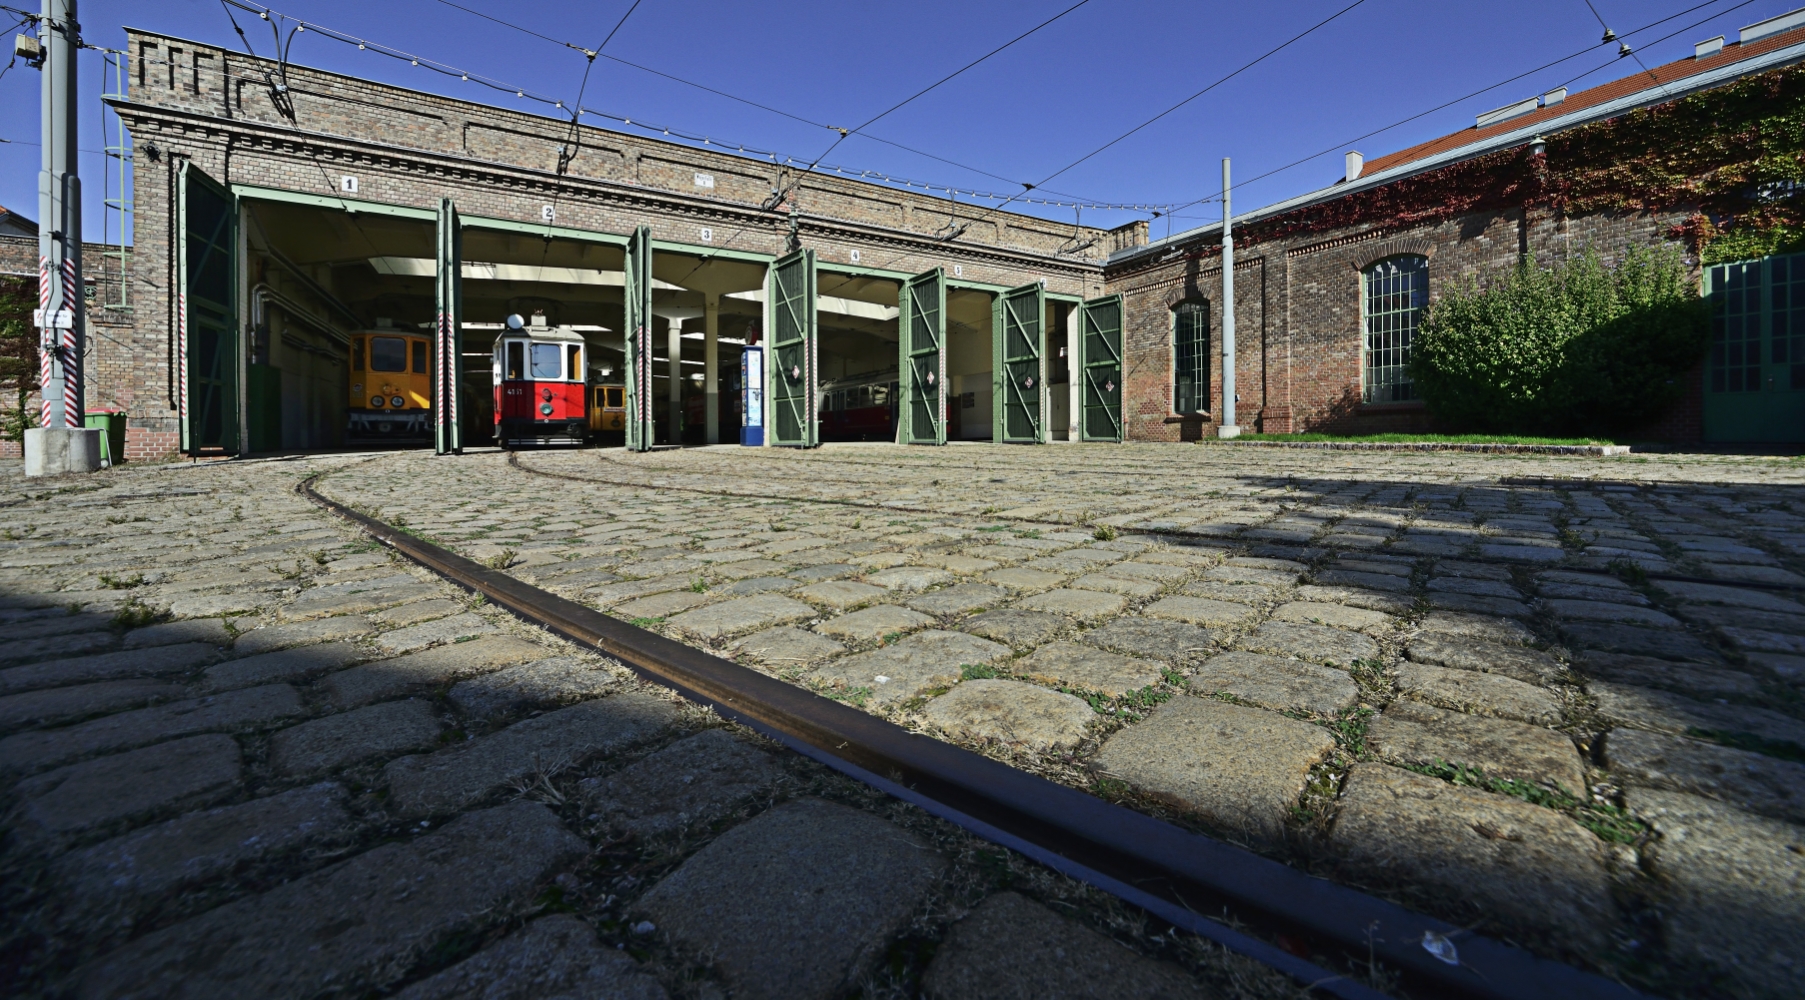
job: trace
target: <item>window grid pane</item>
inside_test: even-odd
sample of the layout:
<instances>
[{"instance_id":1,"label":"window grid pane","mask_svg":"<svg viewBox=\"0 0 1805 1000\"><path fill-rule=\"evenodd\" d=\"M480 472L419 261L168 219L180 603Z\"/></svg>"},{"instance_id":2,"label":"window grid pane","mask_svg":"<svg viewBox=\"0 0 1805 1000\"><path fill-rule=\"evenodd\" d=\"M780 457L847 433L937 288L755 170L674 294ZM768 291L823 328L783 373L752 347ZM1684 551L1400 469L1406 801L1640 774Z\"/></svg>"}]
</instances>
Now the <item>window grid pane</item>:
<instances>
[{"instance_id":1,"label":"window grid pane","mask_svg":"<svg viewBox=\"0 0 1805 1000\"><path fill-rule=\"evenodd\" d=\"M1761 266L1759 262L1742 262L1715 267L1712 274L1710 372L1710 389L1715 392L1753 392L1761 388L1760 314ZM1777 342L1774 347L1776 354L1785 349Z\"/></svg>"},{"instance_id":2,"label":"window grid pane","mask_svg":"<svg viewBox=\"0 0 1805 1000\"><path fill-rule=\"evenodd\" d=\"M1176 307L1174 319L1174 411L1181 413L1206 412L1209 405L1209 317L1207 303L1185 302Z\"/></svg>"},{"instance_id":3,"label":"window grid pane","mask_svg":"<svg viewBox=\"0 0 1805 1000\"><path fill-rule=\"evenodd\" d=\"M1381 261L1365 272L1365 333L1363 375L1363 402L1374 403L1407 401L1417 398L1407 372L1411 346L1427 301L1427 259L1419 256L1404 256Z\"/></svg>"}]
</instances>

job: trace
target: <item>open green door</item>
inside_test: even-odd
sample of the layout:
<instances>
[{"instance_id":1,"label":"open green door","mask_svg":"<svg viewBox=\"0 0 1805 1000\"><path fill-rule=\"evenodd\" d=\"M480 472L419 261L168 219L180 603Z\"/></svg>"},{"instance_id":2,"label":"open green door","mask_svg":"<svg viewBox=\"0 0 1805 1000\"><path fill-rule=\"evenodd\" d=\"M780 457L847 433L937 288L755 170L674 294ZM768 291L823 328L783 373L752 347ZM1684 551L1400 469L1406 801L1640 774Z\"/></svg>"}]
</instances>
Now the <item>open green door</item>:
<instances>
[{"instance_id":1,"label":"open green door","mask_svg":"<svg viewBox=\"0 0 1805 1000\"><path fill-rule=\"evenodd\" d=\"M177 400L180 450L187 453L239 452L239 360L236 307L236 226L238 211L235 196L186 159L179 168L177 203L179 241L177 256L178 275Z\"/></svg>"},{"instance_id":2,"label":"open green door","mask_svg":"<svg viewBox=\"0 0 1805 1000\"><path fill-rule=\"evenodd\" d=\"M1045 301L1043 288L1038 282L1008 290L997 297L993 310L993 440L1007 443L1045 443L1044 404L1044 345Z\"/></svg>"},{"instance_id":3,"label":"open green door","mask_svg":"<svg viewBox=\"0 0 1805 1000\"><path fill-rule=\"evenodd\" d=\"M775 261L770 270L768 301L771 313L770 441L776 446L813 447L819 443L818 431L816 346L817 342L817 285L815 253L811 250L801 250Z\"/></svg>"},{"instance_id":4,"label":"open green door","mask_svg":"<svg viewBox=\"0 0 1805 1000\"><path fill-rule=\"evenodd\" d=\"M632 451L651 451L655 437L653 411L652 290L653 286L651 232L648 226L639 226L630 239L625 256L624 300L626 408L625 447Z\"/></svg>"},{"instance_id":5,"label":"open green door","mask_svg":"<svg viewBox=\"0 0 1805 1000\"><path fill-rule=\"evenodd\" d=\"M945 338L946 289L943 270L938 267L907 280L902 287L900 297L899 345L902 398L902 441L909 444L942 445L946 443L946 397L943 391L946 379Z\"/></svg>"},{"instance_id":6,"label":"open green door","mask_svg":"<svg viewBox=\"0 0 1805 1000\"><path fill-rule=\"evenodd\" d=\"M435 430L435 454L462 454L462 409L460 404L462 351L461 254L461 226L456 208L450 198L441 198L437 221L436 313L437 321L432 371L433 415Z\"/></svg>"},{"instance_id":7,"label":"open green door","mask_svg":"<svg viewBox=\"0 0 1805 1000\"><path fill-rule=\"evenodd\" d=\"M1081 402L1081 440L1122 442L1124 436L1121 409L1122 326L1123 300L1119 294L1086 301L1081 308L1080 356L1082 369Z\"/></svg>"}]
</instances>

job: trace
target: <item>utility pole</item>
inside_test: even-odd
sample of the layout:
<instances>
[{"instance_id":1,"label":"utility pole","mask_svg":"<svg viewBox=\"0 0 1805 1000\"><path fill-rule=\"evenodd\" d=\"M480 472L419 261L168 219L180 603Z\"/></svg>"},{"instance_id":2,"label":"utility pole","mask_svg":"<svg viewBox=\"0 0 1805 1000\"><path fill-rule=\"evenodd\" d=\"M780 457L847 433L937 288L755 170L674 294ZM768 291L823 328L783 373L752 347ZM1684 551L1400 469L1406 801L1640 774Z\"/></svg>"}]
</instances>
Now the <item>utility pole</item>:
<instances>
[{"instance_id":1,"label":"utility pole","mask_svg":"<svg viewBox=\"0 0 1805 1000\"><path fill-rule=\"evenodd\" d=\"M1221 348L1222 354L1222 418L1218 428L1218 438L1231 439L1240 436L1241 430L1236 423L1235 316L1234 298L1232 216L1231 205L1230 158L1222 158L1223 211L1222 242Z\"/></svg>"},{"instance_id":2,"label":"utility pole","mask_svg":"<svg viewBox=\"0 0 1805 1000\"><path fill-rule=\"evenodd\" d=\"M77 54L81 45L75 0L44 0L38 29L44 56L41 63L41 170L39 180L39 308L33 316L39 330L41 415L40 426L25 431L25 469L28 476L93 471L99 467L99 431L85 430L82 362L85 319L81 262L81 205L77 155Z\"/></svg>"}]
</instances>

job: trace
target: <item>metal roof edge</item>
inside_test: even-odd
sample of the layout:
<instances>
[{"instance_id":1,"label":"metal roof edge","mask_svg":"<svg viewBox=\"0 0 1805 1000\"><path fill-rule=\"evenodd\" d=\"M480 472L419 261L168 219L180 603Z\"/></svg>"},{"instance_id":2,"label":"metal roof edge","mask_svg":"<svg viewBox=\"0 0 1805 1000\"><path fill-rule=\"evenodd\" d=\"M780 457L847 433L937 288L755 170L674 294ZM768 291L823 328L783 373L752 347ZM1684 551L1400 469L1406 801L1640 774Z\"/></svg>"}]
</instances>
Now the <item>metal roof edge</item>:
<instances>
[{"instance_id":1,"label":"metal roof edge","mask_svg":"<svg viewBox=\"0 0 1805 1000\"><path fill-rule=\"evenodd\" d=\"M1642 107L1665 103L1746 76L1805 60L1805 40L1792 45L1666 84L1650 87L1608 102L1577 109L1573 113L1529 125L1366 176L1349 183L1338 183L1233 217L1238 226L1356 192L1370 190L1401 179L1525 142L1537 135L1561 131ZM1106 268L1221 231L1222 223L1216 222L1168 236L1143 246L1114 252L1104 261Z\"/></svg>"}]
</instances>

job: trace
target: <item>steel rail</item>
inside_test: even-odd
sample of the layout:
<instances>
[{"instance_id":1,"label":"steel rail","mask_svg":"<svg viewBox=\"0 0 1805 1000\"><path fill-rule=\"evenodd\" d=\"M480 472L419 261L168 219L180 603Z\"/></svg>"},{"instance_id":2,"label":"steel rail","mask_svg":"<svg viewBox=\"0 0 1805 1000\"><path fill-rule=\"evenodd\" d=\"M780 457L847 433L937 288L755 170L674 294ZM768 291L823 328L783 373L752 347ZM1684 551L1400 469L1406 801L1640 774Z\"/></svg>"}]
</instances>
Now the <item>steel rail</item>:
<instances>
[{"instance_id":1,"label":"steel rail","mask_svg":"<svg viewBox=\"0 0 1805 1000\"><path fill-rule=\"evenodd\" d=\"M1350 962L1376 961L1401 973L1403 985L1432 995L1506 1000L1544 1000L1548 997L1615 999L1639 995L1622 984L1426 916L932 738L531 586L331 500L314 489L318 474L300 481L296 491L399 553L532 623L624 662L642 676L781 741L800 752L1138 906L1177 926L1284 972L1314 991L1351 1000L1370 1000L1385 995L1346 975L1334 973L1237 928L1296 937L1315 952Z\"/></svg>"},{"instance_id":2,"label":"steel rail","mask_svg":"<svg viewBox=\"0 0 1805 1000\"><path fill-rule=\"evenodd\" d=\"M1289 542L1273 539L1252 539L1202 534L1171 529L1130 529L1123 530L1167 540L1174 544L1192 546L1204 544L1245 548L1253 555L1260 549L1314 549L1319 553L1332 553L1357 560L1366 550L1336 550L1306 542ZM513 467L531 474L577 482L588 482L647 490L668 490L747 499L773 499L769 494L710 489L700 487L622 482L549 471L521 464L517 453L509 452L508 462ZM828 498L792 497L784 499L790 502L847 506L870 510L887 510L947 517L964 517L1042 525L1062 525L1066 523L1042 519L1014 517L1002 514L963 514L934 510L930 508L898 506L879 502ZM1644 578L1651 581L1705 584L1722 587L1791 592L1805 590L1805 585L1728 580L1679 574L1643 573ZM1538 568L1616 578L1617 574L1607 569L1546 564ZM1459 557L1459 561L1489 565L1521 567L1526 563L1480 557ZM644 471L604 456L601 460L650 475ZM676 472L671 475L701 475L695 472ZM1079 528L1089 526L1073 522L1070 527ZM1288 552L1287 555L1303 556L1302 552ZM1310 562L1312 557L1303 557L1299 561Z\"/></svg>"}]
</instances>

